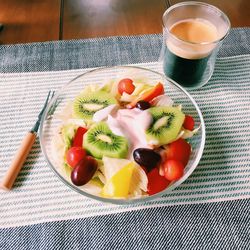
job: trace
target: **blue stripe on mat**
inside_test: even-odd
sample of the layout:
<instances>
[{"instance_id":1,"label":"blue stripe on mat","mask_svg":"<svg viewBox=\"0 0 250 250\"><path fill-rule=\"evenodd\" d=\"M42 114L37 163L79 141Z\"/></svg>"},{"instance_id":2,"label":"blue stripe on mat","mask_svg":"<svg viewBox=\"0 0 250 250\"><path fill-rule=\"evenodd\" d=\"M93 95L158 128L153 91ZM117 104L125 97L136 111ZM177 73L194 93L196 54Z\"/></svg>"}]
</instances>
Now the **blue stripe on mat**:
<instances>
[{"instance_id":1,"label":"blue stripe on mat","mask_svg":"<svg viewBox=\"0 0 250 250\"><path fill-rule=\"evenodd\" d=\"M249 245L250 229L249 225L250 217L249 209L250 205L250 200L237 200L239 201L174 206L170 207L152 208L144 210L122 213L91 218L54 222L16 228L0 230L0 250L17 250L72 249L96 249L100 250L117 249L170 249L175 250L180 249L185 250L196 249L245 250L249 249Z\"/></svg>"}]
</instances>

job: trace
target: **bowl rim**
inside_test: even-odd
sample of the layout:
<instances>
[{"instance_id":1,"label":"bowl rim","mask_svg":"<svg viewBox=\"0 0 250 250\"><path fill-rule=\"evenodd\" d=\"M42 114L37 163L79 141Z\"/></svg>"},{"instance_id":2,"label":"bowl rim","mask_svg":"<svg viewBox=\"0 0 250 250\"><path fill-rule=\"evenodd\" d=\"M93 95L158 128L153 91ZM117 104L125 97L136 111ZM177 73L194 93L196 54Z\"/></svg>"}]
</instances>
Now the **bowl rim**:
<instances>
[{"instance_id":1,"label":"bowl rim","mask_svg":"<svg viewBox=\"0 0 250 250\"><path fill-rule=\"evenodd\" d=\"M75 77L67 83L62 86L55 94L47 106L43 114L40 125L39 134L39 140L41 149L44 156L49 166L57 177L68 187L80 194L84 196L98 201L120 205L125 205L136 204L153 200L155 201L156 199L168 194L186 180L192 173L196 168L202 156L205 144L205 125L203 117L201 112L197 104L193 98L184 88L174 81L168 77L161 73L150 69L138 66L126 65L119 66L104 66L89 70ZM47 154L45 145L43 137L43 130L45 121L49 111L57 99L70 84L76 80L86 75L92 74L101 71L110 70L113 69L136 69L144 71L148 71L159 76L169 83L174 85L174 86L182 91L190 100L194 106L196 110L200 120L201 138L201 144L198 150L197 156L194 161L191 168L178 180L162 191L150 196L146 196L141 198L119 199L111 198L106 198L91 194L84 191L79 188L65 179L56 169L53 165L49 158Z\"/></svg>"}]
</instances>

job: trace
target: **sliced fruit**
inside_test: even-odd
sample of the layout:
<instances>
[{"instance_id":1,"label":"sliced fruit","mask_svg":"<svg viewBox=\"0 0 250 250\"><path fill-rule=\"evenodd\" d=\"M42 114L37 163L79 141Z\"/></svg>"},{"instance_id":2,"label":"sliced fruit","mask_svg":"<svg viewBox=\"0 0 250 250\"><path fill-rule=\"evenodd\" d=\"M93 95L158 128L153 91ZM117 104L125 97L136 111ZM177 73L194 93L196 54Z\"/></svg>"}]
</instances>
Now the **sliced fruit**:
<instances>
[{"instance_id":1,"label":"sliced fruit","mask_svg":"<svg viewBox=\"0 0 250 250\"><path fill-rule=\"evenodd\" d=\"M80 96L76 97L73 103L73 116L77 118L83 119L87 121L92 120L94 113L108 106L113 104L117 104L117 102L115 98L110 94L104 91L88 92L84 91Z\"/></svg>"},{"instance_id":2,"label":"sliced fruit","mask_svg":"<svg viewBox=\"0 0 250 250\"><path fill-rule=\"evenodd\" d=\"M148 109L148 110L152 116L152 121L150 127L147 129L146 134L146 138L148 143L152 145L156 145L158 146L170 143L176 139L182 126L185 116L178 108L174 107L155 107Z\"/></svg>"},{"instance_id":3,"label":"sliced fruit","mask_svg":"<svg viewBox=\"0 0 250 250\"><path fill-rule=\"evenodd\" d=\"M73 139L73 141L72 146L75 147L82 147L83 143L83 136L87 131L87 129L83 127L78 127L78 128Z\"/></svg>"},{"instance_id":4,"label":"sliced fruit","mask_svg":"<svg viewBox=\"0 0 250 250\"><path fill-rule=\"evenodd\" d=\"M151 89L148 90L144 92L144 93L127 105L128 108L134 108L139 101L143 100L148 102L150 101L157 96L162 95L164 92L164 88L162 83L159 83Z\"/></svg>"},{"instance_id":5,"label":"sliced fruit","mask_svg":"<svg viewBox=\"0 0 250 250\"><path fill-rule=\"evenodd\" d=\"M103 166L99 167L101 171L105 177L106 181L107 181L112 178L112 176L116 174L117 172L130 163L133 161L126 159L111 158L106 156L102 158ZM136 169L134 169L132 178L133 180L130 187L129 193L137 195L142 193L142 191L146 192L147 190L147 183L148 183L146 174L144 170L138 165L134 162L133 163Z\"/></svg>"},{"instance_id":6,"label":"sliced fruit","mask_svg":"<svg viewBox=\"0 0 250 250\"><path fill-rule=\"evenodd\" d=\"M105 122L101 122L94 124L87 132L84 136L84 140L83 143L84 147L90 155L100 159L104 156L106 156L116 158L126 158L128 150L128 142L126 138L121 136L116 135L113 133Z\"/></svg>"},{"instance_id":7,"label":"sliced fruit","mask_svg":"<svg viewBox=\"0 0 250 250\"><path fill-rule=\"evenodd\" d=\"M164 177L159 174L159 172L158 168L154 168L147 174L148 178L148 188L147 193L150 195L152 195L162 191L169 185L170 181L169 181Z\"/></svg>"},{"instance_id":8,"label":"sliced fruit","mask_svg":"<svg viewBox=\"0 0 250 250\"><path fill-rule=\"evenodd\" d=\"M114 175L109 179L103 188L101 195L105 197L116 198L125 198L128 196L133 172L135 168L133 163L132 162L128 164L120 170Z\"/></svg>"},{"instance_id":9,"label":"sliced fruit","mask_svg":"<svg viewBox=\"0 0 250 250\"><path fill-rule=\"evenodd\" d=\"M130 163L132 163L132 161L127 159L121 159L106 157L106 156L102 158L103 164L103 165L100 169L105 177L106 181L110 179L119 171L124 167ZM148 182L146 174L142 168L134 162L133 163L135 167L135 168L133 172L131 185L130 186L129 194L132 195L141 195L143 190L145 193L147 190L147 184Z\"/></svg>"},{"instance_id":10,"label":"sliced fruit","mask_svg":"<svg viewBox=\"0 0 250 250\"><path fill-rule=\"evenodd\" d=\"M191 131L194 129L195 122L192 116L188 115L186 115L185 118L183 125L184 128Z\"/></svg>"},{"instance_id":11,"label":"sliced fruit","mask_svg":"<svg viewBox=\"0 0 250 250\"><path fill-rule=\"evenodd\" d=\"M144 93L149 90L152 90L153 86L148 84L142 83L136 83L135 86L135 88L132 94L128 94L125 92L124 91L120 97L120 101L124 102L128 102L128 103L132 102L137 99L138 99L138 96L142 95Z\"/></svg>"},{"instance_id":12,"label":"sliced fruit","mask_svg":"<svg viewBox=\"0 0 250 250\"><path fill-rule=\"evenodd\" d=\"M125 79L120 80L118 84L118 90L121 95L124 93L124 92L128 94L132 94L135 88L134 83L133 85L133 80L132 80L128 78L123 78Z\"/></svg>"},{"instance_id":13,"label":"sliced fruit","mask_svg":"<svg viewBox=\"0 0 250 250\"><path fill-rule=\"evenodd\" d=\"M182 162L175 160L166 160L163 165L164 169L164 175L167 180L171 181L175 181L179 179L183 176L184 172L184 167Z\"/></svg>"},{"instance_id":14,"label":"sliced fruit","mask_svg":"<svg viewBox=\"0 0 250 250\"><path fill-rule=\"evenodd\" d=\"M176 160L182 162L184 166L186 166L189 160L191 152L191 145L185 140L181 138L179 138L179 139L169 144L167 148L166 149L165 158L168 160Z\"/></svg>"},{"instance_id":15,"label":"sliced fruit","mask_svg":"<svg viewBox=\"0 0 250 250\"><path fill-rule=\"evenodd\" d=\"M104 175L106 180L109 180L115 174L125 166L129 164L131 161L127 159L123 159L113 158L105 156L102 159L103 164L102 171Z\"/></svg>"}]
</instances>

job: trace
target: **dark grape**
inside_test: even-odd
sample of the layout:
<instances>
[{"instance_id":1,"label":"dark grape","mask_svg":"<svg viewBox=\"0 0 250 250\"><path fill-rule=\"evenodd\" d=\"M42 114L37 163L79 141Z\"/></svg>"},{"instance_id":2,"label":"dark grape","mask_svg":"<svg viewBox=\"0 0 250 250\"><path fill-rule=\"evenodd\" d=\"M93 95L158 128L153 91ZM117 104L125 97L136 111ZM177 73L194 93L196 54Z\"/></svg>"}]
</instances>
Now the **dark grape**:
<instances>
[{"instance_id":1,"label":"dark grape","mask_svg":"<svg viewBox=\"0 0 250 250\"><path fill-rule=\"evenodd\" d=\"M134 159L139 165L144 167L149 171L151 170L158 165L161 161L161 156L153 150L152 149L144 148L139 148L135 150L134 149L133 155Z\"/></svg>"},{"instance_id":2,"label":"dark grape","mask_svg":"<svg viewBox=\"0 0 250 250\"><path fill-rule=\"evenodd\" d=\"M151 106L149 102L142 100L140 101L138 101L136 105L136 108L143 110L145 110L149 108L151 107L149 106Z\"/></svg>"},{"instance_id":3,"label":"dark grape","mask_svg":"<svg viewBox=\"0 0 250 250\"><path fill-rule=\"evenodd\" d=\"M93 157L87 156L83 159L76 165L71 173L71 180L76 186L80 186L85 184L89 181L90 181L97 169L98 164L97 163L97 162Z\"/></svg>"}]
</instances>

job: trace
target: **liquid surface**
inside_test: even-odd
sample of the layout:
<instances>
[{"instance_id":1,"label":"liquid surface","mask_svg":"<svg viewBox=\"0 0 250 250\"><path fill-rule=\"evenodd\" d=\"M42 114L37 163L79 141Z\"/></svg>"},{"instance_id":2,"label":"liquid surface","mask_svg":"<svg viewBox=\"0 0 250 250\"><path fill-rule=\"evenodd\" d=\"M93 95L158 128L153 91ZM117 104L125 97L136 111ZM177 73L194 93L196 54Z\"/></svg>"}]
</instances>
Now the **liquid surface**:
<instances>
[{"instance_id":1,"label":"liquid surface","mask_svg":"<svg viewBox=\"0 0 250 250\"><path fill-rule=\"evenodd\" d=\"M209 59L212 58L212 53L218 44L213 42L219 38L217 28L213 24L206 20L202 19L187 19L176 23L170 28L170 33L181 40L181 41L169 37L166 42L167 45L164 56L164 71L167 76L183 86L189 88L195 88L204 84L210 78L212 71L212 67Z\"/></svg>"},{"instance_id":2,"label":"liquid surface","mask_svg":"<svg viewBox=\"0 0 250 250\"><path fill-rule=\"evenodd\" d=\"M218 33L216 28L213 24L206 20L200 19L187 19L176 23L170 28L170 32L178 38L185 41L194 43L211 42L216 41L218 36Z\"/></svg>"}]
</instances>

